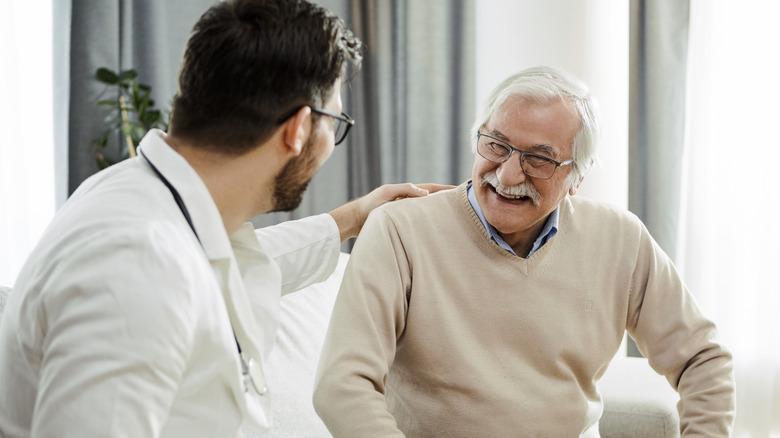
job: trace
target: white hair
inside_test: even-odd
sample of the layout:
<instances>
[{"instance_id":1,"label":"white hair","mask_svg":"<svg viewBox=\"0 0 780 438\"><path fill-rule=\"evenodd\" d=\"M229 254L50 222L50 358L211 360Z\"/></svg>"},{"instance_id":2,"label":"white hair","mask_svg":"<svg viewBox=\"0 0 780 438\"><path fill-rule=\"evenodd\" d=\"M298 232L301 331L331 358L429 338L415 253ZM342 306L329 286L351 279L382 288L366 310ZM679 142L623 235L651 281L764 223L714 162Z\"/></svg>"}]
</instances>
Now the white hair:
<instances>
[{"instance_id":1,"label":"white hair","mask_svg":"<svg viewBox=\"0 0 780 438\"><path fill-rule=\"evenodd\" d=\"M596 161L597 143L599 131L599 121L596 104L586 84L575 76L561 69L548 66L538 66L523 70L507 78L493 89L482 106L471 132L472 148L476 152L476 139L477 133L510 97L517 97L532 102L549 102L557 99L561 99L572 106L580 120L581 126L573 141L572 148L574 160L569 178L570 185L574 186L581 180Z\"/></svg>"}]
</instances>

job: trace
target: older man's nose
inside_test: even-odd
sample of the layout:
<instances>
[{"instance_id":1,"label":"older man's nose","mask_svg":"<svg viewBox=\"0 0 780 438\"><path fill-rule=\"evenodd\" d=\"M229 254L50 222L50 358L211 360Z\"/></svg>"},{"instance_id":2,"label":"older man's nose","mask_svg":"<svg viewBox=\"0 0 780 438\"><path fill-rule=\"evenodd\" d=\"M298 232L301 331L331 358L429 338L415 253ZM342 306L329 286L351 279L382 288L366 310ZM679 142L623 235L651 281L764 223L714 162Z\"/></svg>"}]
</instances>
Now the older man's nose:
<instances>
[{"instance_id":1,"label":"older man's nose","mask_svg":"<svg viewBox=\"0 0 780 438\"><path fill-rule=\"evenodd\" d=\"M524 172L522 168L521 155L515 152L504 162L500 165L496 172L499 182L503 185L509 187L525 182L528 177Z\"/></svg>"}]
</instances>

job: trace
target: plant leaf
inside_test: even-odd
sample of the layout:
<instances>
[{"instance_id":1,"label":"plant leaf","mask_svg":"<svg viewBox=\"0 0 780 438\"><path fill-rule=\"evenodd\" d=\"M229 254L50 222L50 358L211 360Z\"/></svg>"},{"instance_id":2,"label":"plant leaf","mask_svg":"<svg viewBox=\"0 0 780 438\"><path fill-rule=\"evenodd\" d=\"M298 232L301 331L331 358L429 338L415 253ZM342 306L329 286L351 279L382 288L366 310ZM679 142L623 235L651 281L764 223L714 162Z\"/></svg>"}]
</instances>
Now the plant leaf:
<instances>
[{"instance_id":1,"label":"plant leaf","mask_svg":"<svg viewBox=\"0 0 780 438\"><path fill-rule=\"evenodd\" d=\"M101 137L93 141L93 150L101 167L108 167L115 162L104 156L101 149L111 142L113 150L114 138L119 139L120 143L120 149L125 151L122 159L127 158L126 146L127 142L124 136L128 136L137 145L145 134L152 128L160 128L167 131L171 112L168 108L163 112L154 108L155 102L151 97L152 86L138 83L136 70L132 69L117 73L107 68L103 67L96 72L96 78L102 83L116 87L107 89L112 94L116 94L116 99L100 99L96 104L106 109L105 124L110 127Z\"/></svg>"},{"instance_id":2,"label":"plant leaf","mask_svg":"<svg viewBox=\"0 0 780 438\"><path fill-rule=\"evenodd\" d=\"M101 100L96 103L96 105L101 106L119 107L119 103L115 100Z\"/></svg>"},{"instance_id":3,"label":"plant leaf","mask_svg":"<svg viewBox=\"0 0 780 438\"><path fill-rule=\"evenodd\" d=\"M137 74L136 70L132 69L128 69L130 70L123 71L119 76L119 81L130 81L136 79L137 75Z\"/></svg>"},{"instance_id":4,"label":"plant leaf","mask_svg":"<svg viewBox=\"0 0 780 438\"><path fill-rule=\"evenodd\" d=\"M115 72L105 67L101 67L96 71L95 78L99 81L106 84L111 85L115 85L119 82L119 78Z\"/></svg>"}]
</instances>

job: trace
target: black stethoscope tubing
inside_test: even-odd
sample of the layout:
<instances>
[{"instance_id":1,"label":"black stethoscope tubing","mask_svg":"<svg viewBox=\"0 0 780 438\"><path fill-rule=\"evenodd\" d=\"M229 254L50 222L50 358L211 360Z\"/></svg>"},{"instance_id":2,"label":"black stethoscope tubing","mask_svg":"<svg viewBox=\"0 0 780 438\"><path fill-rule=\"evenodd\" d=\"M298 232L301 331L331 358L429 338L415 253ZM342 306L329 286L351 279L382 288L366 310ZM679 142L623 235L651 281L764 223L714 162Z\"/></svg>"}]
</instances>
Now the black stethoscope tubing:
<instances>
[{"instance_id":1,"label":"black stethoscope tubing","mask_svg":"<svg viewBox=\"0 0 780 438\"><path fill-rule=\"evenodd\" d=\"M170 191L177 205L202 248L203 245L195 228L188 210L177 190L173 186L147 157L139 149L139 154L146 161L157 176ZM247 361L243 353L239 342L236 336L231 321L231 328L242 365L242 372L244 376L245 384L245 390L249 390L249 383L253 388L257 394L262 395L266 392L265 389L261 390L256 386L252 373L254 366L252 357Z\"/></svg>"}]
</instances>

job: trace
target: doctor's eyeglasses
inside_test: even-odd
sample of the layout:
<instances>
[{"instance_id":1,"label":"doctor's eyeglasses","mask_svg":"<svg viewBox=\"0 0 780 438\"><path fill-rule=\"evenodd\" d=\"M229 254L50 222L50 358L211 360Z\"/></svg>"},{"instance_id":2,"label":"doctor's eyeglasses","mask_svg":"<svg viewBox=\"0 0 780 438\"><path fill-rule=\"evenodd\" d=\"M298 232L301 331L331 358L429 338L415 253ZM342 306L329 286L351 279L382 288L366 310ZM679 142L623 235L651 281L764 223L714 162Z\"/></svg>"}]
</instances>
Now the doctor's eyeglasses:
<instances>
[{"instance_id":1,"label":"doctor's eyeglasses","mask_svg":"<svg viewBox=\"0 0 780 438\"><path fill-rule=\"evenodd\" d=\"M311 107L312 112L327 116L336 119L336 123L334 126L335 145L342 143L355 122L350 116L343 112L339 115L334 114L323 110Z\"/></svg>"},{"instance_id":2,"label":"doctor's eyeglasses","mask_svg":"<svg viewBox=\"0 0 780 438\"><path fill-rule=\"evenodd\" d=\"M349 115L343 112L339 115L317 108L310 106L311 112L330 117L335 119L335 124L333 128L334 132L334 139L335 145L338 145L344 141L352 126L354 126L355 122ZM298 107L279 119L277 123L282 123L291 117L303 107Z\"/></svg>"}]
</instances>

